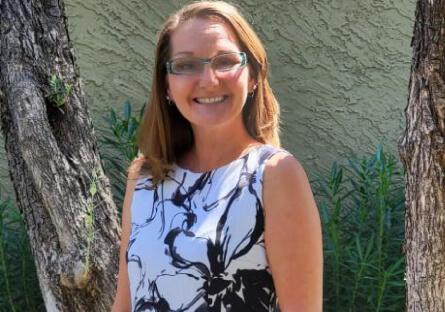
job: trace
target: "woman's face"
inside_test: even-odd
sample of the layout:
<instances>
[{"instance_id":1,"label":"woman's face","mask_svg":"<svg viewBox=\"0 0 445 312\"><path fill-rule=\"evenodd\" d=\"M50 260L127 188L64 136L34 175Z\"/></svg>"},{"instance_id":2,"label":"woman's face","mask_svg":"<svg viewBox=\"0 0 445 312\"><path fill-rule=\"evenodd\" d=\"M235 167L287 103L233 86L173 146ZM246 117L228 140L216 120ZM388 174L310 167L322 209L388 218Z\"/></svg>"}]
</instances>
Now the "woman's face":
<instances>
[{"instance_id":1,"label":"woman's face","mask_svg":"<svg viewBox=\"0 0 445 312\"><path fill-rule=\"evenodd\" d=\"M209 64L205 64L203 72L191 75L181 75L167 74L167 85L168 95L181 113L194 127L228 127L235 122L242 120L242 110L248 94L253 90L254 82L249 76L249 66L244 66L225 72L215 72ZM190 56L202 58L211 58L217 55L229 52L247 52L240 50L235 34L231 28L222 22L196 18L188 21L179 26L173 33L171 37L171 59Z\"/></svg>"}]
</instances>

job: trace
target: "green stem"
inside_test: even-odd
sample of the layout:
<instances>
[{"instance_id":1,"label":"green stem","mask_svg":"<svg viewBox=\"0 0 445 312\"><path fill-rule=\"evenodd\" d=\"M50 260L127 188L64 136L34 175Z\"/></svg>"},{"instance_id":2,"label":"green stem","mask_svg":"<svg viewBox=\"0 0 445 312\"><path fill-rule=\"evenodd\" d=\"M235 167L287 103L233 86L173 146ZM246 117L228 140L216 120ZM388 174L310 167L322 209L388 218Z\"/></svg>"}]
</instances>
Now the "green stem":
<instances>
[{"instance_id":1,"label":"green stem","mask_svg":"<svg viewBox=\"0 0 445 312\"><path fill-rule=\"evenodd\" d=\"M364 269L363 262L361 262L360 267L360 268L356 274L355 273L355 278L353 290L352 294L351 307L350 311L355 311L354 306L355 301L358 289L359 283L361 279L362 274Z\"/></svg>"},{"instance_id":2,"label":"green stem","mask_svg":"<svg viewBox=\"0 0 445 312\"><path fill-rule=\"evenodd\" d=\"M379 292L377 305L376 312L378 312L380 311L383 300L384 293L386 286L387 275L385 274L383 274L383 279L381 284L379 288Z\"/></svg>"},{"instance_id":3,"label":"green stem","mask_svg":"<svg viewBox=\"0 0 445 312\"><path fill-rule=\"evenodd\" d=\"M378 232L378 246L377 244L378 250L378 265L379 275L382 271L383 267L383 254L382 256L383 251L383 247L384 227L385 203L384 198L380 195L379 198L379 205L378 212L379 210L378 223L379 227Z\"/></svg>"},{"instance_id":4,"label":"green stem","mask_svg":"<svg viewBox=\"0 0 445 312\"><path fill-rule=\"evenodd\" d=\"M335 301L336 311L338 311L340 307L340 288L341 284L340 277L340 264L342 257L342 253L340 241L339 236L340 229L337 227L338 223L339 213L339 207L340 203L334 194L334 200L335 206L334 213L334 217L330 226L331 236L333 241L334 249L334 276L335 286L334 284L336 297Z\"/></svg>"}]
</instances>

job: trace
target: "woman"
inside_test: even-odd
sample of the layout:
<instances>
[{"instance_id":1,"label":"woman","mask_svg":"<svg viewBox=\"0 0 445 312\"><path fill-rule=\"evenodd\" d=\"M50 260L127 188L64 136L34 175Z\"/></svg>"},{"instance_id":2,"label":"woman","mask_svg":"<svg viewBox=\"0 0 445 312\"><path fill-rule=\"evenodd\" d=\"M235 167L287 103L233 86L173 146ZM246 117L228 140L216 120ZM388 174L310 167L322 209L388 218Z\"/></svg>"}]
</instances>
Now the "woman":
<instances>
[{"instance_id":1,"label":"woman","mask_svg":"<svg viewBox=\"0 0 445 312\"><path fill-rule=\"evenodd\" d=\"M156 62L149 108L142 121L138 141L142 155L130 167L123 211L121 250L117 292L112 311L274 311L278 304L282 312L292 311L317 312L322 311L322 248L319 216L304 169L294 157L279 147L278 128L278 104L269 86L266 53L258 37L236 9L225 2L198 2L186 6L168 18L159 35L156 53Z\"/></svg>"}]
</instances>

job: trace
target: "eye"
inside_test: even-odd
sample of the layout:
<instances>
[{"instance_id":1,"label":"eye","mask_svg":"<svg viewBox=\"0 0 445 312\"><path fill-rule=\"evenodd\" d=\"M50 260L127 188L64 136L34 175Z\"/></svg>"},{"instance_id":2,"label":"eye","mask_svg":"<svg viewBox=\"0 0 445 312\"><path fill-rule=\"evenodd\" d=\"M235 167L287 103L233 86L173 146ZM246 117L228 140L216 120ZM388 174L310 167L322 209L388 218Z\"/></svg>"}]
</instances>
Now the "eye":
<instances>
[{"instance_id":1,"label":"eye","mask_svg":"<svg viewBox=\"0 0 445 312\"><path fill-rule=\"evenodd\" d=\"M221 55L214 58L213 63L214 68L218 70L228 70L240 64L241 63L241 59L239 54L223 54L225 55Z\"/></svg>"},{"instance_id":2,"label":"eye","mask_svg":"<svg viewBox=\"0 0 445 312\"><path fill-rule=\"evenodd\" d=\"M179 59L172 62L172 67L173 71L178 72L192 72L196 71L199 67L199 61L198 61L194 59Z\"/></svg>"}]
</instances>

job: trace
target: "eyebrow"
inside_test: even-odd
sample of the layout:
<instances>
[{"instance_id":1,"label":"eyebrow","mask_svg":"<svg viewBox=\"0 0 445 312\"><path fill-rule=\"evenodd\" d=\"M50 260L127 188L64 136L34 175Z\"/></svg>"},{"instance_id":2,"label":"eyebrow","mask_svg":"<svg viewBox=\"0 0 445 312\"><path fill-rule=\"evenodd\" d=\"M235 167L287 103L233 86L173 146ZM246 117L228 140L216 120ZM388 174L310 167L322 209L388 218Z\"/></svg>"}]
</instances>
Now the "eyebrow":
<instances>
[{"instance_id":1,"label":"eyebrow","mask_svg":"<svg viewBox=\"0 0 445 312\"><path fill-rule=\"evenodd\" d=\"M177 52L174 56L173 54L173 58L175 58L179 55L193 55L194 53L190 51L179 51L181 52ZM238 52L240 51L223 50L218 50L216 55L226 53L234 52Z\"/></svg>"}]
</instances>

